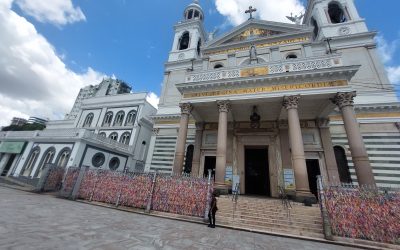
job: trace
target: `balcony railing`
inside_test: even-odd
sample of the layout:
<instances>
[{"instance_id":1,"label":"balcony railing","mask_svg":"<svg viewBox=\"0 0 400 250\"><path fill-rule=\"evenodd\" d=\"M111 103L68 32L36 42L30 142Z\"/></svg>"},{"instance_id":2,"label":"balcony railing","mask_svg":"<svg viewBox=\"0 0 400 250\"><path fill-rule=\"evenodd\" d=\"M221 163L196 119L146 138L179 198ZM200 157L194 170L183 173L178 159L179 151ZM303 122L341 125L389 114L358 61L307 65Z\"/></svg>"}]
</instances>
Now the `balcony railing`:
<instances>
[{"instance_id":1,"label":"balcony railing","mask_svg":"<svg viewBox=\"0 0 400 250\"><path fill-rule=\"evenodd\" d=\"M307 58L265 63L249 65L245 67L239 67L222 69L214 70L208 70L197 73L193 73L187 74L186 79L186 83L190 83L219 80L230 79L253 76L258 75L271 75L290 72L294 72L309 71L313 70L330 68L335 67L342 66L342 61L339 55L327 57L321 58L322 57L314 58Z\"/></svg>"}]
</instances>

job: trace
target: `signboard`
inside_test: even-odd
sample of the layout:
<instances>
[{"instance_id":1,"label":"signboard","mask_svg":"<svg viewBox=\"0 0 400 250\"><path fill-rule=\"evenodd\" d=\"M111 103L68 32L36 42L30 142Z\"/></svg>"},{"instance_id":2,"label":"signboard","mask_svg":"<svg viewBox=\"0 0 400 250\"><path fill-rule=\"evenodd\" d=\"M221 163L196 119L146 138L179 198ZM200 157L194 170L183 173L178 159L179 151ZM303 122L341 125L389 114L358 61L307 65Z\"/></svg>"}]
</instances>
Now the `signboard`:
<instances>
[{"instance_id":1,"label":"signboard","mask_svg":"<svg viewBox=\"0 0 400 250\"><path fill-rule=\"evenodd\" d=\"M227 166L225 172L225 178L224 180L225 184L230 185L228 186L232 185L233 174L233 170L232 166Z\"/></svg>"},{"instance_id":2,"label":"signboard","mask_svg":"<svg viewBox=\"0 0 400 250\"><path fill-rule=\"evenodd\" d=\"M294 183L294 174L292 169L284 169L284 179L285 189L293 189L295 188Z\"/></svg>"},{"instance_id":3,"label":"signboard","mask_svg":"<svg viewBox=\"0 0 400 250\"><path fill-rule=\"evenodd\" d=\"M0 145L0 153L7 153L16 154L20 154L25 144L25 142L2 142Z\"/></svg>"}]
</instances>

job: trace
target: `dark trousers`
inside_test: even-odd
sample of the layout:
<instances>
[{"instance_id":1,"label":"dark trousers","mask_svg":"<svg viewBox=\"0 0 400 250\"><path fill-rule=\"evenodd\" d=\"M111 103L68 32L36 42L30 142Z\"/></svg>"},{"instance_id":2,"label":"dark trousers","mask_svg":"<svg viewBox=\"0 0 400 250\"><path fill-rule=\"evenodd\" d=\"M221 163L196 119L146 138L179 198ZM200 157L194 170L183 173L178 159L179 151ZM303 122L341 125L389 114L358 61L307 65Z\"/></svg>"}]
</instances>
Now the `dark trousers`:
<instances>
[{"instance_id":1,"label":"dark trousers","mask_svg":"<svg viewBox=\"0 0 400 250\"><path fill-rule=\"evenodd\" d=\"M216 211L209 211L208 216L209 220L209 224L215 226L215 221Z\"/></svg>"}]
</instances>

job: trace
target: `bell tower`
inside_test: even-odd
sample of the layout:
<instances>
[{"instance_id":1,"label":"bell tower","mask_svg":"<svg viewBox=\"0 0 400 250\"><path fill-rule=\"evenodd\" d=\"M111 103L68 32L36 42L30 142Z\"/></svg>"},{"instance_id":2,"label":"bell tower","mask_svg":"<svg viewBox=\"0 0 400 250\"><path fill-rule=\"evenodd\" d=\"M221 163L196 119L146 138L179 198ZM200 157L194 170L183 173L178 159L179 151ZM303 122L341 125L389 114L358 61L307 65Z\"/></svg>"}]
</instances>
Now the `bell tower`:
<instances>
[{"instance_id":1,"label":"bell tower","mask_svg":"<svg viewBox=\"0 0 400 250\"><path fill-rule=\"evenodd\" d=\"M314 30L314 40L322 40L326 38L331 38L345 36L353 34L368 32L368 29L363 18L360 17L353 0L309 0L303 23L312 26Z\"/></svg>"},{"instance_id":2,"label":"bell tower","mask_svg":"<svg viewBox=\"0 0 400 250\"><path fill-rule=\"evenodd\" d=\"M204 29L203 23L204 19L204 13L200 5L198 0L194 0L193 2L185 8L183 16L183 20L177 23L174 27L175 34L172 48L169 57L168 62L184 61L188 60L192 60L196 59L200 57L201 52L200 48L205 42L206 33Z\"/></svg>"}]
</instances>

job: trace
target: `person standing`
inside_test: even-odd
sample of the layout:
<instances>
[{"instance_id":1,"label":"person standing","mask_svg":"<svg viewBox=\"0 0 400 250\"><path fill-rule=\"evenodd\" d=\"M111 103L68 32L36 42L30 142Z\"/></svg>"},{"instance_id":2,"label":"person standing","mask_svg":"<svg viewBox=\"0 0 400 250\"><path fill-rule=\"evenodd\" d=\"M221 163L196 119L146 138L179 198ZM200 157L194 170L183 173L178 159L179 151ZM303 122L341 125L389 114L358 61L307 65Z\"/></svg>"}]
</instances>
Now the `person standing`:
<instances>
[{"instance_id":1,"label":"person standing","mask_svg":"<svg viewBox=\"0 0 400 250\"><path fill-rule=\"evenodd\" d=\"M209 223L208 227L215 228L215 219L216 213L218 209L217 206L217 202L216 195L214 192L212 195L211 204L210 202L210 207L208 215L209 219Z\"/></svg>"}]
</instances>

